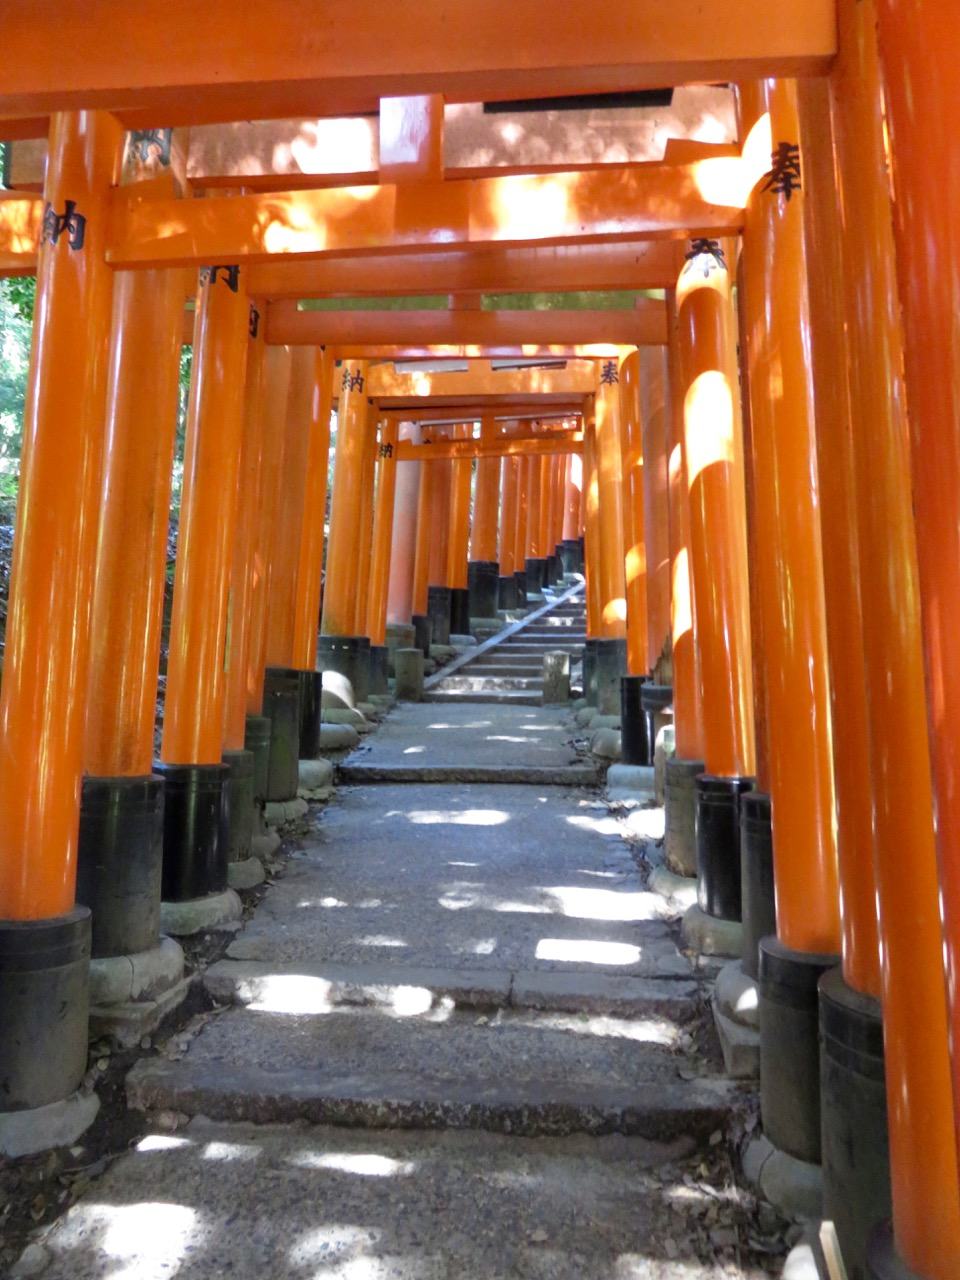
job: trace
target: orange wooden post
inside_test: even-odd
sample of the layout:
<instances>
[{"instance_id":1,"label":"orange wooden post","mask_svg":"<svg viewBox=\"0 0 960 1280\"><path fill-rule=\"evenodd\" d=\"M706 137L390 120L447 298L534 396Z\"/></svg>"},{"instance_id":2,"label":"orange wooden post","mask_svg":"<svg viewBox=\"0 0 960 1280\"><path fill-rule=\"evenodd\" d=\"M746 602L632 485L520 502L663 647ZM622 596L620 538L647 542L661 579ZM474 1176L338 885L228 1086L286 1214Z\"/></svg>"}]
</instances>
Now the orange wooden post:
<instances>
[{"instance_id":1,"label":"orange wooden post","mask_svg":"<svg viewBox=\"0 0 960 1280\"><path fill-rule=\"evenodd\" d=\"M517 608L519 601L517 582L516 533L521 462L517 457L505 456L499 460L500 474L500 516L498 546L498 606L505 609Z\"/></svg>"},{"instance_id":2,"label":"orange wooden post","mask_svg":"<svg viewBox=\"0 0 960 1280\"><path fill-rule=\"evenodd\" d=\"M482 457L477 460L473 523L468 571L469 617L479 619L496 619L499 599L498 526L499 517L501 460L497 457ZM481 441L495 441L499 433L494 411L485 412L481 416Z\"/></svg>"},{"instance_id":3,"label":"orange wooden post","mask_svg":"<svg viewBox=\"0 0 960 1280\"><path fill-rule=\"evenodd\" d=\"M305 512L308 452L310 441L317 349L305 346L292 349L290 378L284 424L282 500L278 506L274 526L267 614L266 664L270 667L295 668L294 635L300 548Z\"/></svg>"},{"instance_id":4,"label":"orange wooden post","mask_svg":"<svg viewBox=\"0 0 960 1280\"><path fill-rule=\"evenodd\" d=\"M439 644L449 644L451 613L451 594L447 576L450 532L450 513L453 464L451 460L437 460L429 464L430 474L427 491L430 506L425 530L429 552L429 561L427 601L427 614L431 618L433 642ZM424 440L440 440L450 438L452 430L441 427L431 429Z\"/></svg>"},{"instance_id":5,"label":"orange wooden post","mask_svg":"<svg viewBox=\"0 0 960 1280\"><path fill-rule=\"evenodd\" d=\"M623 491L622 503L627 619L626 671L630 676L641 676L647 673L646 651L647 645L647 571L644 532L644 509L642 429L640 411L639 354L633 350L622 361L620 371L620 438Z\"/></svg>"},{"instance_id":6,"label":"orange wooden post","mask_svg":"<svg viewBox=\"0 0 960 1280\"><path fill-rule=\"evenodd\" d=\"M672 871L686 877L695 877L697 870L695 839L695 779L703 770L703 729L701 689L691 582L690 515L684 437L684 401L681 389L684 378L677 325L675 291L667 290L669 397L667 408L668 488L670 551L670 636L675 742L675 754L665 765L665 860Z\"/></svg>"},{"instance_id":7,"label":"orange wooden post","mask_svg":"<svg viewBox=\"0 0 960 1280\"><path fill-rule=\"evenodd\" d=\"M703 706L703 752L707 773L721 778L742 778L754 772L754 744L743 454L736 355L736 329L728 265L719 241L693 241L676 290L681 365L686 479L690 505L689 542Z\"/></svg>"},{"instance_id":8,"label":"orange wooden post","mask_svg":"<svg viewBox=\"0 0 960 1280\"><path fill-rule=\"evenodd\" d=\"M336 381L339 389L338 422L325 585L317 663L322 670L337 672L351 687L344 690L345 697L363 701L369 691L369 640L357 622L362 618L364 628L371 533L373 472L375 440L367 391L368 365L365 360L345 360Z\"/></svg>"},{"instance_id":9,"label":"orange wooden post","mask_svg":"<svg viewBox=\"0 0 960 1280\"><path fill-rule=\"evenodd\" d=\"M620 367L623 357L598 362L597 375L595 443L597 471L600 544L599 569L600 600L599 633L596 652L597 674L597 706L603 714L617 714L620 709L620 679L626 669L626 586L623 526L623 493L621 451Z\"/></svg>"},{"instance_id":10,"label":"orange wooden post","mask_svg":"<svg viewBox=\"0 0 960 1280\"><path fill-rule=\"evenodd\" d=\"M26 402L0 710L0 1001L10 1013L0 1045L0 1088L4 1110L36 1107L64 1099L78 1086L86 1065L90 911L74 905L81 777L88 676L89 624L101 498L100 476L107 362L113 281L104 260L109 194L120 168L122 132L114 117L101 112L70 112L52 116L44 192L45 210L38 259L34 334ZM52 947L63 956L44 990L45 963L38 964L29 1004L23 1001L23 957Z\"/></svg>"},{"instance_id":11,"label":"orange wooden post","mask_svg":"<svg viewBox=\"0 0 960 1280\"><path fill-rule=\"evenodd\" d=\"M816 1162L820 1159L819 1096L808 1087L819 1069L818 1046L797 1022L816 1013L815 976L834 966L841 947L822 546L820 539L813 379L808 361L810 318L803 232L805 192L796 175L802 163L794 83L764 81L741 97L741 126L748 148L761 130L769 130L770 168L756 183L749 199L743 243L743 307L750 402L758 584L764 652L768 752L776 894L777 937L761 943L760 972L762 1112L767 1135L777 1147L800 1159ZM800 983L807 992L802 1009L783 1004L784 985Z\"/></svg>"},{"instance_id":12,"label":"orange wooden post","mask_svg":"<svg viewBox=\"0 0 960 1280\"><path fill-rule=\"evenodd\" d=\"M514 531L514 570L518 594L518 605L524 605L526 601L527 584L526 565L526 556L528 513L527 469L526 460L517 456L517 496L516 523Z\"/></svg>"},{"instance_id":13,"label":"orange wooden post","mask_svg":"<svg viewBox=\"0 0 960 1280\"><path fill-rule=\"evenodd\" d=\"M527 497L526 510L526 533L525 566L527 577L527 591L539 595L544 585L545 569L545 556L541 543L541 516L543 501L541 463L540 457L531 456L525 459L524 486Z\"/></svg>"},{"instance_id":14,"label":"orange wooden post","mask_svg":"<svg viewBox=\"0 0 960 1280\"><path fill-rule=\"evenodd\" d=\"M387 600L390 576L397 475L396 449L399 436L398 423L394 420L387 420L383 426L378 454L378 479L376 489L376 506L373 530L373 551L369 586L367 614L371 646L384 646L386 638Z\"/></svg>"},{"instance_id":15,"label":"orange wooden post","mask_svg":"<svg viewBox=\"0 0 960 1280\"><path fill-rule=\"evenodd\" d=\"M429 574L432 549L435 533L432 523L434 503L434 490L440 478L439 471L440 463L436 461L424 461L415 464L420 470L417 500L417 517L412 600L413 618L426 618L428 610L428 600Z\"/></svg>"},{"instance_id":16,"label":"orange wooden post","mask_svg":"<svg viewBox=\"0 0 960 1280\"><path fill-rule=\"evenodd\" d=\"M882 946L882 991L895 1241L879 1240L873 1266L892 1265L893 1249L912 1274L942 1280L960 1270L960 1207L956 1155L946 1142L950 1114L948 1037L952 1052L954 1125L960 1098L960 997L957 986L960 928L956 842L960 824L957 785L957 713L960 691L952 652L956 637L960 403L957 396L958 175L952 130L959 103L956 81L957 31L946 4L849 3L840 4L840 56L832 81L845 256L860 530L867 696L874 787L878 893ZM891 130L896 261L885 179L884 124ZM929 739L915 715L925 689ZM935 811L940 876L937 880L931 819ZM946 1024L941 958L946 954ZM875 32L883 55L882 95ZM902 855L905 838L912 853L905 865Z\"/></svg>"},{"instance_id":17,"label":"orange wooden post","mask_svg":"<svg viewBox=\"0 0 960 1280\"><path fill-rule=\"evenodd\" d=\"M567 462L571 455L564 455L558 454L553 457L553 487L554 491L553 502L552 545L553 553L562 559L560 545L563 538L563 529L565 517L566 483Z\"/></svg>"},{"instance_id":18,"label":"orange wooden post","mask_svg":"<svg viewBox=\"0 0 960 1280\"><path fill-rule=\"evenodd\" d=\"M595 406L595 397L589 397L584 409L584 450L583 454L584 486L582 503L585 525L584 566L586 585L587 638L594 641L601 636L600 543L599 510L599 488L597 464ZM585 663L590 656L589 644L585 656ZM585 686L584 692L590 702L590 697ZM595 700L595 686L590 690Z\"/></svg>"},{"instance_id":19,"label":"orange wooden post","mask_svg":"<svg viewBox=\"0 0 960 1280\"><path fill-rule=\"evenodd\" d=\"M326 516L334 362L328 350L320 348L313 350L312 390L307 428L308 438L305 468L305 488L294 601L293 666L303 670L311 670L315 667L321 598L321 586Z\"/></svg>"},{"instance_id":20,"label":"orange wooden post","mask_svg":"<svg viewBox=\"0 0 960 1280\"><path fill-rule=\"evenodd\" d=\"M221 763L228 633L228 608L237 506L237 487L243 426L243 400L250 313L242 268L219 266L200 271L194 338L194 355L189 402L161 756L166 786L163 881L163 899L173 902L219 893L227 888L227 838L221 829L226 768Z\"/></svg>"},{"instance_id":21,"label":"orange wooden post","mask_svg":"<svg viewBox=\"0 0 960 1280\"><path fill-rule=\"evenodd\" d=\"M267 607L271 567L275 514L279 504L283 473L284 428L291 367L290 348L270 345L265 355L263 402L263 439L258 513L256 523L250 606L250 634L246 669L247 717L260 718L263 709L264 675L266 660ZM253 388L247 396L248 411L255 411L249 401Z\"/></svg>"},{"instance_id":22,"label":"orange wooden post","mask_svg":"<svg viewBox=\"0 0 960 1280\"><path fill-rule=\"evenodd\" d=\"M426 601L422 600L422 609L415 608L415 576L417 545L417 523L422 463L398 461L392 537L392 549L386 618L388 639L392 628L397 629L397 638L406 647L414 643L412 620L414 613L425 613ZM420 444L420 426L413 422L404 422L399 425L398 442ZM423 596L427 583L423 581Z\"/></svg>"},{"instance_id":23,"label":"orange wooden post","mask_svg":"<svg viewBox=\"0 0 960 1280\"><path fill-rule=\"evenodd\" d=\"M647 612L648 627L646 661L646 670L654 672L667 647L670 625L670 565L668 487L666 438L667 422L667 348L641 348L640 357L641 418L643 459L643 534L646 552Z\"/></svg>"},{"instance_id":24,"label":"orange wooden post","mask_svg":"<svg viewBox=\"0 0 960 1280\"><path fill-rule=\"evenodd\" d=\"M225 752L245 749L247 725L247 682L254 627L254 603L257 546L264 488L266 441L265 399L267 390L266 371L267 351L261 312L251 303L248 353L244 393L243 434L240 456L235 537L231 573L229 643L225 700L223 745Z\"/></svg>"},{"instance_id":25,"label":"orange wooden post","mask_svg":"<svg viewBox=\"0 0 960 1280\"><path fill-rule=\"evenodd\" d=\"M472 474L472 458L462 458L451 461L451 472L447 580L451 593L451 631L456 634L470 634L469 583L467 561L470 525L470 509ZM454 438L467 439L472 436L472 424L465 424L455 429Z\"/></svg>"},{"instance_id":26,"label":"orange wooden post","mask_svg":"<svg viewBox=\"0 0 960 1280\"><path fill-rule=\"evenodd\" d=\"M538 555L547 560L552 553L551 537L553 520L553 507L554 499L552 479L552 458L548 455L542 455L539 459L539 531L537 537Z\"/></svg>"},{"instance_id":27,"label":"orange wooden post","mask_svg":"<svg viewBox=\"0 0 960 1280\"><path fill-rule=\"evenodd\" d=\"M369 588L373 556L373 529L378 450L382 423L378 418L373 406L367 400L366 409L366 431L363 460L362 485L360 499L354 628L356 634L369 638L370 621L368 616Z\"/></svg>"}]
</instances>

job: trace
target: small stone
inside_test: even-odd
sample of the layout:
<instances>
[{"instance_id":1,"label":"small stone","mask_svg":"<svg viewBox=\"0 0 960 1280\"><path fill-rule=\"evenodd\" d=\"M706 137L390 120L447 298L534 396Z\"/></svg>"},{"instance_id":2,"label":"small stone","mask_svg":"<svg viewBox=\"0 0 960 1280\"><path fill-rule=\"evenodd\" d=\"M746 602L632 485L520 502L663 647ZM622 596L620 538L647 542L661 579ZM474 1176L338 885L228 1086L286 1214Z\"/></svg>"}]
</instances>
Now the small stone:
<instances>
[{"instance_id":1,"label":"small stone","mask_svg":"<svg viewBox=\"0 0 960 1280\"><path fill-rule=\"evenodd\" d=\"M662 1243L664 1252L668 1258L672 1259L677 1257L679 1253L679 1249L675 1240L671 1237L665 1237Z\"/></svg>"},{"instance_id":2,"label":"small stone","mask_svg":"<svg viewBox=\"0 0 960 1280\"><path fill-rule=\"evenodd\" d=\"M145 1050L149 1050L152 1046L152 1040L150 1036L144 1036L140 1041L140 1048Z\"/></svg>"},{"instance_id":3,"label":"small stone","mask_svg":"<svg viewBox=\"0 0 960 1280\"><path fill-rule=\"evenodd\" d=\"M545 1243L548 1239L548 1235L546 1231L541 1228L539 1228L530 1233L529 1239L535 1243Z\"/></svg>"},{"instance_id":4,"label":"small stone","mask_svg":"<svg viewBox=\"0 0 960 1280\"><path fill-rule=\"evenodd\" d=\"M100 1057L97 1061L96 1065L99 1071L106 1071L109 1066L109 1058L105 1057Z\"/></svg>"},{"instance_id":5,"label":"small stone","mask_svg":"<svg viewBox=\"0 0 960 1280\"><path fill-rule=\"evenodd\" d=\"M717 1146L722 1140L722 1133L720 1130L716 1130L709 1136L709 1146Z\"/></svg>"},{"instance_id":6,"label":"small stone","mask_svg":"<svg viewBox=\"0 0 960 1280\"><path fill-rule=\"evenodd\" d=\"M174 1132L179 1126L181 1118L179 1114L171 1111L162 1111L155 1118L155 1122L158 1128L167 1132Z\"/></svg>"},{"instance_id":7,"label":"small stone","mask_svg":"<svg viewBox=\"0 0 960 1280\"><path fill-rule=\"evenodd\" d=\"M51 1259L49 1251L42 1245L38 1243L34 1243L27 1246L21 1255L19 1260L10 1271L11 1280L26 1280L30 1277L39 1276L48 1265Z\"/></svg>"}]
</instances>

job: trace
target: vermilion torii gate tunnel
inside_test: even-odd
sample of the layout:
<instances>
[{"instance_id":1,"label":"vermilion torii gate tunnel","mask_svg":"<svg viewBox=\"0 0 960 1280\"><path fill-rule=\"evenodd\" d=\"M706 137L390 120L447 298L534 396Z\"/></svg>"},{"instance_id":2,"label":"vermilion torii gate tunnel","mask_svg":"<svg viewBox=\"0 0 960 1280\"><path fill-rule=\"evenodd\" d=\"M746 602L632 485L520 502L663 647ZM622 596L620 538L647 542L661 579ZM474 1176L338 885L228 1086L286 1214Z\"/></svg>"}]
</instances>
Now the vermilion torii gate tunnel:
<instances>
[{"instance_id":1,"label":"vermilion torii gate tunnel","mask_svg":"<svg viewBox=\"0 0 960 1280\"><path fill-rule=\"evenodd\" d=\"M75 6L8 0L0 13L0 137L13 142L18 188L0 193L0 275L36 273L37 295L0 705L0 1120L71 1103L85 1068L88 1020L143 998L172 1009L185 990L177 932L240 914L232 884L257 873L258 801L295 795L298 757L317 755L323 683L350 702L388 693L390 675L415 697L431 645L467 631L486 636L566 573L586 574L585 698L599 713L620 715L626 769L651 765L647 717L670 701L676 750L666 763L666 856L671 875L697 884L683 930L692 950L728 957L713 998L730 1071L740 1044L758 1045L762 1124L782 1186L817 1177L852 1275L952 1280L960 1271L957 1117L960 1097L960 664L956 660L960 590L960 146L955 138L960 38L948 0L613 0L601 8L507 0L390 11L390 41L359 38L385 22L376 0L188 6L181 0ZM676 115L669 143L633 162L447 161L445 106L708 85L734 86L737 138L710 142ZM377 153L315 172L226 163L233 121L268 156L290 121L366 114L378 118ZM154 739L179 356L185 340L194 349L160 757ZM338 416L328 529L325 521L332 408ZM603 290L633 291L628 308L605 309ZM120 968L147 976L111 998ZM534 305L532 294L568 295L556 308Z\"/></svg>"}]
</instances>

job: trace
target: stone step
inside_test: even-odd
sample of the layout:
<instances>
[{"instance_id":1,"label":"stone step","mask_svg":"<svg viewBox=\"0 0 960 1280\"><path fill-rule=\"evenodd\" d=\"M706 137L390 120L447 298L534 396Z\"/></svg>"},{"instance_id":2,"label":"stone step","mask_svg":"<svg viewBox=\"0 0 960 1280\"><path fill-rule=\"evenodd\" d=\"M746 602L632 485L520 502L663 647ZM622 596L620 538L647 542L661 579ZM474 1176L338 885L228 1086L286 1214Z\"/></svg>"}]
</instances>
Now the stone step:
<instances>
[{"instance_id":1,"label":"stone step","mask_svg":"<svg viewBox=\"0 0 960 1280\"><path fill-rule=\"evenodd\" d=\"M490 1016L439 1009L418 1012L430 995L411 988L398 1009L329 1009L320 992L317 1012L298 1012L281 998L221 1012L205 1024L181 1060L142 1059L127 1076L127 1098L132 1108L264 1123L304 1121L367 1128L476 1129L530 1136L619 1133L660 1140L687 1134L702 1139L727 1122L738 1088L721 1077L697 1077L697 1062L676 1047L676 1028L663 1021L601 1019L595 1027L574 1015L502 1011Z\"/></svg>"},{"instance_id":2,"label":"stone step","mask_svg":"<svg viewBox=\"0 0 960 1280\"><path fill-rule=\"evenodd\" d=\"M463 674L475 677L487 677L499 679L522 678L536 678L542 674L543 662L532 655L529 661L520 659L506 660L496 663L489 661L479 661L461 669Z\"/></svg>"},{"instance_id":3,"label":"stone step","mask_svg":"<svg viewBox=\"0 0 960 1280\"><path fill-rule=\"evenodd\" d=\"M447 784L455 783L488 784L556 785L574 787L595 785L600 779L594 764L574 765L411 765L345 763L338 766L338 782L346 784L390 783Z\"/></svg>"},{"instance_id":4,"label":"stone step","mask_svg":"<svg viewBox=\"0 0 960 1280\"><path fill-rule=\"evenodd\" d=\"M582 652L582 645L564 643L556 644L541 644L525 640L507 640L491 652L513 656L536 656L542 659L544 653L552 651L568 652L579 656Z\"/></svg>"},{"instance_id":5,"label":"stone step","mask_svg":"<svg viewBox=\"0 0 960 1280\"><path fill-rule=\"evenodd\" d=\"M456 673L442 678L440 682L432 687L432 692L441 691L470 691L537 690L542 690L543 684L542 676L499 674L495 676L471 673L468 667Z\"/></svg>"},{"instance_id":6,"label":"stone step","mask_svg":"<svg viewBox=\"0 0 960 1280\"><path fill-rule=\"evenodd\" d=\"M651 978L577 971L474 969L392 963L346 963L300 960L281 963L252 960L222 959L208 968L203 977L204 988L217 1003L244 1006L277 1001L290 1006L301 1000L323 1000L328 1008L370 1006L395 1011L414 992L434 1010L451 1001L459 1009L485 1010L509 1008L636 1020L662 1017L681 1024L693 1018L699 1008L697 983L691 978Z\"/></svg>"},{"instance_id":7,"label":"stone step","mask_svg":"<svg viewBox=\"0 0 960 1280\"><path fill-rule=\"evenodd\" d=\"M431 689L423 694L422 702L431 703L496 703L523 706L541 706L542 694L538 692L534 693L523 690L482 691L468 690L452 690L447 692Z\"/></svg>"}]
</instances>

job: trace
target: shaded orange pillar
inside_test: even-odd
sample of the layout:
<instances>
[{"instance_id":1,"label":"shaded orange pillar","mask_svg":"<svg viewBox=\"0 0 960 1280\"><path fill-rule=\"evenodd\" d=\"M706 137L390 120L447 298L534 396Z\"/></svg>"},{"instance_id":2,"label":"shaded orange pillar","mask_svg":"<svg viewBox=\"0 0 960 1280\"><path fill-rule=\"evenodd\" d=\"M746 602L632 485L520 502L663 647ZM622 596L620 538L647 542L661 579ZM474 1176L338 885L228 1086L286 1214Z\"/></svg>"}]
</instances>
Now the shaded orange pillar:
<instances>
[{"instance_id":1,"label":"shaded orange pillar","mask_svg":"<svg viewBox=\"0 0 960 1280\"><path fill-rule=\"evenodd\" d=\"M642 348L639 353L640 368L641 416L643 463L643 535L646 552L647 617L647 670L652 673L665 650L670 628L670 553L666 433L667 427L667 348Z\"/></svg>"},{"instance_id":2,"label":"shaded orange pillar","mask_svg":"<svg viewBox=\"0 0 960 1280\"><path fill-rule=\"evenodd\" d=\"M521 459L505 456L500 461L501 479L499 543L499 569L501 577L510 577L519 570L516 555L516 530L518 510Z\"/></svg>"},{"instance_id":3,"label":"shaded orange pillar","mask_svg":"<svg viewBox=\"0 0 960 1280\"><path fill-rule=\"evenodd\" d=\"M544 554L541 544L541 511L543 499L541 480L541 458L534 456L530 456L524 459L525 473L525 488L527 496L526 513L526 558L540 558Z\"/></svg>"},{"instance_id":4,"label":"shaded orange pillar","mask_svg":"<svg viewBox=\"0 0 960 1280\"><path fill-rule=\"evenodd\" d=\"M627 617L627 674L640 675L647 673L647 571L644 532L644 497L643 480L644 464L640 410L639 354L632 350L620 365L620 438L623 485L622 505L625 558L625 585Z\"/></svg>"},{"instance_id":5,"label":"shaded orange pillar","mask_svg":"<svg viewBox=\"0 0 960 1280\"><path fill-rule=\"evenodd\" d=\"M696 640L703 694L703 757L708 773L723 777L751 776L755 766L743 450L736 357L736 329L728 264L719 241L693 241L677 285L676 296L687 492L689 499L689 543Z\"/></svg>"},{"instance_id":6,"label":"shaded orange pillar","mask_svg":"<svg viewBox=\"0 0 960 1280\"><path fill-rule=\"evenodd\" d=\"M599 551L599 637L605 639L626 639L625 561L623 531L623 504L620 434L620 360L612 359L599 362L595 410L595 448L597 472L600 546Z\"/></svg>"},{"instance_id":7,"label":"shaded orange pillar","mask_svg":"<svg viewBox=\"0 0 960 1280\"><path fill-rule=\"evenodd\" d=\"M470 557L473 561L488 562L498 562L498 527L500 488L500 458L478 458L477 464L473 522L470 545ZM493 441L497 435L497 423L492 411L481 416L481 441Z\"/></svg>"},{"instance_id":8,"label":"shaded orange pillar","mask_svg":"<svg viewBox=\"0 0 960 1280\"><path fill-rule=\"evenodd\" d=\"M436 532L433 521L436 499L436 488L441 480L440 469L442 464L435 460L416 463L420 470L417 509L417 526L414 563L412 607L414 616L425 616L427 612L431 562Z\"/></svg>"},{"instance_id":9,"label":"shaded orange pillar","mask_svg":"<svg viewBox=\"0 0 960 1280\"><path fill-rule=\"evenodd\" d=\"M168 764L217 764L221 760L229 589L237 506L236 495L243 425L243 395L249 324L249 306L241 267L204 268L200 274L194 335L194 356L185 442L180 528L177 552L161 757Z\"/></svg>"},{"instance_id":10,"label":"shaded orange pillar","mask_svg":"<svg viewBox=\"0 0 960 1280\"><path fill-rule=\"evenodd\" d=\"M248 350L244 391L243 430L239 467L236 522L231 574L229 643L224 711L224 751L237 751L244 748L247 710L247 686L255 613L253 601L256 575L256 561L263 490L265 439L266 349L262 316L258 308L251 303Z\"/></svg>"},{"instance_id":11,"label":"shaded orange pillar","mask_svg":"<svg viewBox=\"0 0 960 1280\"><path fill-rule=\"evenodd\" d=\"M387 623L408 625L414 613L426 611L426 579L422 583L423 609L419 610L414 607L416 590L415 576L417 549L417 524L422 462L397 462L397 470L392 536L392 548L386 617ZM399 424L398 441L416 444L420 443L420 426L412 421Z\"/></svg>"},{"instance_id":12,"label":"shaded orange pillar","mask_svg":"<svg viewBox=\"0 0 960 1280\"><path fill-rule=\"evenodd\" d=\"M167 553L167 535L176 428L185 274L177 269L119 273L115 281L105 420L100 529L93 594L84 771L98 777L143 776L151 773Z\"/></svg>"},{"instance_id":13,"label":"shaded orange pillar","mask_svg":"<svg viewBox=\"0 0 960 1280\"><path fill-rule=\"evenodd\" d=\"M122 130L115 118L102 112L71 112L52 115L44 193L47 216L38 253L36 309L24 418L20 478L9 595L0 722L0 919L38 920L69 912L74 904L81 776L88 669L90 607L101 497L100 484L105 389L113 278L104 260L109 191L120 169Z\"/></svg>"},{"instance_id":14,"label":"shaded orange pillar","mask_svg":"<svg viewBox=\"0 0 960 1280\"><path fill-rule=\"evenodd\" d=\"M583 461L584 475L583 508L585 524L584 560L586 608L586 634L591 640L601 636L601 597L599 493L596 440L595 401L593 397L588 397L584 410L584 444Z\"/></svg>"},{"instance_id":15,"label":"shaded orange pillar","mask_svg":"<svg viewBox=\"0 0 960 1280\"><path fill-rule=\"evenodd\" d=\"M429 585L434 586L448 586L448 569L450 526L451 491L453 476L453 460L441 459L429 464L435 468L433 482L429 487L431 503L429 546L430 552ZM431 433L432 438L438 440L452 438L452 429L438 428Z\"/></svg>"},{"instance_id":16,"label":"shaded orange pillar","mask_svg":"<svg viewBox=\"0 0 960 1280\"><path fill-rule=\"evenodd\" d=\"M300 547L305 513L305 499L317 352L315 348L301 346L292 349L290 377L284 422L283 471L281 490L282 499L277 508L271 557L271 570L267 610L266 665L270 667L295 668L294 636Z\"/></svg>"},{"instance_id":17,"label":"shaded orange pillar","mask_svg":"<svg viewBox=\"0 0 960 1280\"><path fill-rule=\"evenodd\" d=\"M750 399L759 601L761 605L778 932L786 947L800 952L839 953L840 933L822 552L820 542L813 388L807 353L810 320L803 235L803 190L794 185L790 168L799 133L794 83L766 80L750 88L757 102L742 101L742 117L748 128L770 126L775 167L755 185L748 202L743 242L744 325Z\"/></svg>"},{"instance_id":18,"label":"shaded orange pillar","mask_svg":"<svg viewBox=\"0 0 960 1280\"><path fill-rule=\"evenodd\" d=\"M368 634L372 645L382 646L385 642L388 590L390 575L397 473L398 423L388 419L383 426L378 453L376 497L376 507L372 535L372 557L368 596L367 614Z\"/></svg>"},{"instance_id":19,"label":"shaded orange pillar","mask_svg":"<svg viewBox=\"0 0 960 1280\"><path fill-rule=\"evenodd\" d=\"M564 498L562 536L563 541L575 540L580 537L582 522L581 508L583 481L583 464L581 455L571 454L565 459L564 480Z\"/></svg>"},{"instance_id":20,"label":"shaded orange pillar","mask_svg":"<svg viewBox=\"0 0 960 1280\"><path fill-rule=\"evenodd\" d=\"M550 455L542 455L539 459L539 492L540 496L539 515L539 530L537 541L540 555L546 557L552 554L552 530L554 513L553 460Z\"/></svg>"},{"instance_id":21,"label":"shaded orange pillar","mask_svg":"<svg viewBox=\"0 0 960 1280\"><path fill-rule=\"evenodd\" d=\"M690 573L689 532L689 506L685 459L683 401L680 391L683 380L677 330L675 294L672 290L667 292L670 401L668 407L668 492L670 539L670 626L676 756L681 760L696 761L703 759L703 728Z\"/></svg>"},{"instance_id":22,"label":"shaded orange pillar","mask_svg":"<svg viewBox=\"0 0 960 1280\"><path fill-rule=\"evenodd\" d=\"M361 577L365 521L363 516L365 487L368 483L369 463L372 453L368 430L367 361L344 361L340 375L338 421L325 587L321 628L321 634L346 637L362 634L357 631L357 603L361 593L365 612L366 595Z\"/></svg>"},{"instance_id":23,"label":"shaded orange pillar","mask_svg":"<svg viewBox=\"0 0 960 1280\"><path fill-rule=\"evenodd\" d=\"M472 458L459 458L451 461L451 482L449 504L449 517L448 554L445 584L454 589L466 590L468 583L468 549L470 530L470 508L472 473ZM454 429L453 439L468 439L472 434L472 424L465 424Z\"/></svg>"},{"instance_id":24,"label":"shaded orange pillar","mask_svg":"<svg viewBox=\"0 0 960 1280\"><path fill-rule=\"evenodd\" d=\"M255 547L250 588L250 629L246 670L247 714L261 715L266 661L267 605L271 568L275 514L279 503L283 474L284 428L291 367L290 348L272 345L267 347L264 360L263 437L258 515L256 520Z\"/></svg>"},{"instance_id":25,"label":"shaded orange pillar","mask_svg":"<svg viewBox=\"0 0 960 1280\"><path fill-rule=\"evenodd\" d=\"M571 455L563 455L557 454L552 457L553 510L551 536L551 554L559 554L558 548L563 538L563 529L565 514L566 486L566 466L568 459Z\"/></svg>"},{"instance_id":26,"label":"shaded orange pillar","mask_svg":"<svg viewBox=\"0 0 960 1280\"><path fill-rule=\"evenodd\" d=\"M326 517L334 362L331 354L324 348L312 349L312 381L309 411L305 427L308 437L305 467L305 485L294 593L293 618L292 666L302 670L311 670L315 667L321 596L321 587Z\"/></svg>"},{"instance_id":27,"label":"shaded orange pillar","mask_svg":"<svg viewBox=\"0 0 960 1280\"><path fill-rule=\"evenodd\" d=\"M960 994L956 986L960 956L960 900L958 764L960 685L956 671L960 529L960 397L958 393L957 202L960 186L953 132L958 108L956 13L946 4L847 3L839 5L840 52L832 86L846 274L859 515L868 713L874 786L878 893L882 943L882 984L895 1243L907 1267L930 1280L943 1280L960 1272L960 1213L956 1153L945 1140L950 1113L948 1040L952 1052L954 1125L960 1096ZM884 124L890 125L895 192L893 229L885 173ZM874 31L879 31L883 61L883 97ZM928 738L916 714L925 693ZM945 1020L942 959L947 959ZM933 849L939 850L939 883Z\"/></svg>"},{"instance_id":28,"label":"shaded orange pillar","mask_svg":"<svg viewBox=\"0 0 960 1280\"><path fill-rule=\"evenodd\" d=\"M517 458L517 506L514 549L515 565L515 573L525 573L527 550L527 531L529 516L529 475L528 460L524 458Z\"/></svg>"}]
</instances>

